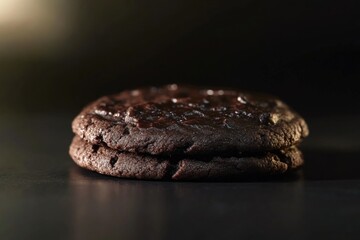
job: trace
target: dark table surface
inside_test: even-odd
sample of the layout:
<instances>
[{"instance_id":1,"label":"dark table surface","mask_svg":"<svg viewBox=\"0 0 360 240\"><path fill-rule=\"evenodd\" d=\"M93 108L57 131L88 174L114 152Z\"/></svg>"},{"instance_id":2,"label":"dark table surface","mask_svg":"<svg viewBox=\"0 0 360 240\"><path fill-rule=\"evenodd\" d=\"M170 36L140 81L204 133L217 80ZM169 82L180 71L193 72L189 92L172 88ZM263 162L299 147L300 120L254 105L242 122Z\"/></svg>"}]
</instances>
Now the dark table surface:
<instances>
[{"instance_id":1,"label":"dark table surface","mask_svg":"<svg viewBox=\"0 0 360 240\"><path fill-rule=\"evenodd\" d=\"M359 130L355 127L359 121L360 117L329 117L308 119L311 131L311 137L305 141L302 147L305 157L306 165L297 175L281 179L246 182L169 182L126 180L103 176L83 170L73 164L67 152L72 135L69 127L72 116L66 115L0 116L0 239L189 239L193 238L212 239L360 239L360 154Z\"/></svg>"}]
</instances>

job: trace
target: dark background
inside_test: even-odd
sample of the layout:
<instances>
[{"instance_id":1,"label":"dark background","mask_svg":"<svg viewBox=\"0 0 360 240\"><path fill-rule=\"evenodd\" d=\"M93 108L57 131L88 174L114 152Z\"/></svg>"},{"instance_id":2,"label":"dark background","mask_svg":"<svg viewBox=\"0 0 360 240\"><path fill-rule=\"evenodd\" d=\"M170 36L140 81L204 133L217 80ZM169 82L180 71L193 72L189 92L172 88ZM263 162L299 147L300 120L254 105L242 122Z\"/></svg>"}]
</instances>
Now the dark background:
<instances>
[{"instance_id":1,"label":"dark background","mask_svg":"<svg viewBox=\"0 0 360 240\"><path fill-rule=\"evenodd\" d=\"M31 27L29 21L6 28L6 24L0 25L0 36L8 39L0 47L0 112L50 113L66 112L74 114L86 103L102 95L116 92L129 88L170 83L188 83L197 85L233 87L271 93L279 96L306 117L315 116L353 115L360 113L359 94L356 85L360 75L360 15L357 1L281 1L247 0L237 1L62 1L30 0L42 10L34 13L33 22L39 21L38 27ZM47 12L53 17L41 22L41 11ZM25 34L18 36L16 30ZM27 14L32 15L31 8Z\"/></svg>"},{"instance_id":2,"label":"dark background","mask_svg":"<svg viewBox=\"0 0 360 240\"><path fill-rule=\"evenodd\" d=\"M188 0L145 1L37 0L0 0L0 239L236 239L240 237L244 239L360 239L360 96L357 84L360 74L360 26L359 1L319 0L300 1L270 0L213 1ZM120 179L105 176L81 169L72 162L67 152L72 138L71 121L85 104L103 95L118 92L124 89L168 83L181 83L210 86L231 87L272 93L279 96L301 114L309 124L310 136L299 146L304 154L305 166L295 174L281 178L244 182L169 182Z\"/></svg>"}]
</instances>

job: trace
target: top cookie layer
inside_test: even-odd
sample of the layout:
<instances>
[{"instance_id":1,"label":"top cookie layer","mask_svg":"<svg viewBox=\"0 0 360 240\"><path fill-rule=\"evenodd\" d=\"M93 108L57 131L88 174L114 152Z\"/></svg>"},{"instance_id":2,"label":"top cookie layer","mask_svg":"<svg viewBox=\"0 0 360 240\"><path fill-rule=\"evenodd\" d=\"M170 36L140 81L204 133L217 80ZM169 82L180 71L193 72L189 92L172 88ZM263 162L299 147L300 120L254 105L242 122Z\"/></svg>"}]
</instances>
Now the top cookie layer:
<instances>
[{"instance_id":1,"label":"top cookie layer","mask_svg":"<svg viewBox=\"0 0 360 240\"><path fill-rule=\"evenodd\" d=\"M124 91L118 94L103 97L87 106L74 120L72 126L74 132L82 138L94 144L104 144L111 148L131 152L137 152L153 154L203 154L258 151L265 151L286 148L298 143L302 138L308 135L308 129L305 121L285 104L275 97L270 96L230 90L189 88L175 85L170 85L160 88L151 88L129 91Z\"/></svg>"}]
</instances>

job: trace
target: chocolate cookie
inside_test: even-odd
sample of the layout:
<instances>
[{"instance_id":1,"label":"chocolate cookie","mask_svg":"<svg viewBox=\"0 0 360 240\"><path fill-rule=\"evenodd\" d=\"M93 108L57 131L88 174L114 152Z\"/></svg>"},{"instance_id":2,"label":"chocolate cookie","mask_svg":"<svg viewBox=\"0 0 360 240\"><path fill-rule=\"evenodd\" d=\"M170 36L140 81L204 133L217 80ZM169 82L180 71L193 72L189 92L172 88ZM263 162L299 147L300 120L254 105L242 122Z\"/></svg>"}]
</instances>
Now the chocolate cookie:
<instances>
[{"instance_id":1,"label":"chocolate cookie","mask_svg":"<svg viewBox=\"0 0 360 240\"><path fill-rule=\"evenodd\" d=\"M131 91L124 91L118 94L103 97L87 106L74 120L72 126L74 132L83 139L93 144L100 144L110 148L128 152L171 156L175 155L184 156L210 154L252 152L266 152L281 149L285 149L297 144L308 134L308 129L304 119L278 99L272 96L255 94L239 91L216 89L201 89L169 85L161 88L149 88Z\"/></svg>"},{"instance_id":2,"label":"chocolate cookie","mask_svg":"<svg viewBox=\"0 0 360 240\"><path fill-rule=\"evenodd\" d=\"M75 136L70 147L70 154L76 163L81 167L103 174L125 178L148 179L187 180L205 180L246 178L250 176L257 176L257 177L281 174L295 169L299 167L303 164L302 154L295 146L288 149L274 152L267 152L252 156L220 157L213 156L194 158L158 157L147 154L137 154L117 151L107 147L91 144Z\"/></svg>"}]
</instances>

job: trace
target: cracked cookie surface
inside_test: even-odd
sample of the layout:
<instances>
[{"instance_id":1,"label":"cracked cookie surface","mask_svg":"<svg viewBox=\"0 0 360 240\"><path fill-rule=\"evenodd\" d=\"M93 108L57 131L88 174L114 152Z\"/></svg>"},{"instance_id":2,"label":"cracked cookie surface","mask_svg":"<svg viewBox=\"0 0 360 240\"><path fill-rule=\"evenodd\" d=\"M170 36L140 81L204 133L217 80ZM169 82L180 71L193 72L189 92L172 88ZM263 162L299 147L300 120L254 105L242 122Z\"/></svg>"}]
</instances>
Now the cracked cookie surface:
<instances>
[{"instance_id":1,"label":"cracked cookie surface","mask_svg":"<svg viewBox=\"0 0 360 240\"><path fill-rule=\"evenodd\" d=\"M252 156L238 156L230 157L212 156L196 158L177 157L173 158L169 157L157 157L147 154L136 154L114 150L104 146L94 145L83 140L79 137L75 136L70 147L70 154L75 162L79 166L102 174L125 178L165 180L215 180L219 179L223 180L230 179L246 178L250 176L255 176L259 177L264 176L279 175L299 168L303 163L302 153L295 147L274 152L267 152Z\"/></svg>"},{"instance_id":2,"label":"cracked cookie surface","mask_svg":"<svg viewBox=\"0 0 360 240\"><path fill-rule=\"evenodd\" d=\"M208 154L249 152L270 151L278 149L285 149L297 144L308 135L308 128L303 118L278 99L272 96L255 94L238 91L218 89L204 89L188 87L180 87L174 84L158 88L149 88L130 91L124 91L118 94L103 97L85 107L82 111L74 120L72 126L74 133L92 144L106 145L110 148L128 152L170 156L176 155L185 156Z\"/></svg>"}]
</instances>

